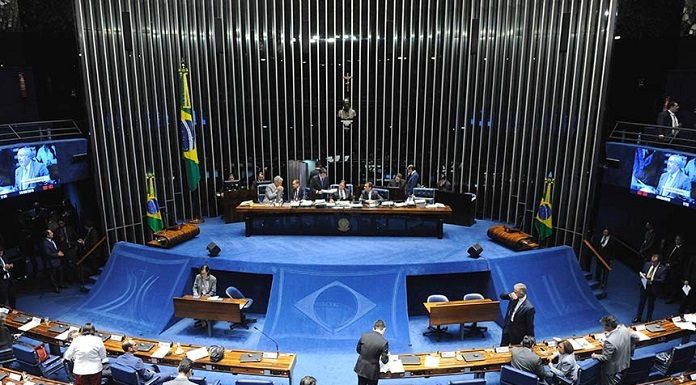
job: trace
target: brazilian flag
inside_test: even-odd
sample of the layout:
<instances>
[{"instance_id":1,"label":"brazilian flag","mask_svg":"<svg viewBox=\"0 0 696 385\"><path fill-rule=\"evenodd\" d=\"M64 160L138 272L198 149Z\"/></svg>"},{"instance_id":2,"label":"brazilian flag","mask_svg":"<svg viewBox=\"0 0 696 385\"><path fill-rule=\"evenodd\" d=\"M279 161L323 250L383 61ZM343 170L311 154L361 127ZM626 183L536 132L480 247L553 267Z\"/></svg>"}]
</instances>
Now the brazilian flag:
<instances>
[{"instance_id":1,"label":"brazilian flag","mask_svg":"<svg viewBox=\"0 0 696 385\"><path fill-rule=\"evenodd\" d=\"M152 230L155 233L163 229L164 227L157 198L155 187L155 176L151 173L146 174L147 186L147 200L146 204L147 216L147 223Z\"/></svg>"},{"instance_id":2,"label":"brazilian flag","mask_svg":"<svg viewBox=\"0 0 696 385\"><path fill-rule=\"evenodd\" d=\"M189 190L194 192L198 187L200 178L199 163L196 146L195 132L194 128L190 95L188 84L188 70L182 63L182 67L179 71L180 99L180 112L182 144L182 148Z\"/></svg>"},{"instance_id":3,"label":"brazilian flag","mask_svg":"<svg viewBox=\"0 0 696 385\"><path fill-rule=\"evenodd\" d=\"M545 193L540 202L534 224L538 234L538 239L540 243L552 235L553 230L552 219L552 213L551 192L554 181L550 174L549 177L545 179Z\"/></svg>"}]
</instances>

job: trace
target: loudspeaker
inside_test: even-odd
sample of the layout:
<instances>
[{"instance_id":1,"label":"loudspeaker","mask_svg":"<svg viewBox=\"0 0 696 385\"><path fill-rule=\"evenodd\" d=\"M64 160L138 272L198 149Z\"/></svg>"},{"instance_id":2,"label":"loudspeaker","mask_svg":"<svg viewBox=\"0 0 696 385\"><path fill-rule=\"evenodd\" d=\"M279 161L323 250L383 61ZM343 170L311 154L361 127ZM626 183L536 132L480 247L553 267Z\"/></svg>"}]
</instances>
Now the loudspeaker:
<instances>
[{"instance_id":1,"label":"loudspeaker","mask_svg":"<svg viewBox=\"0 0 696 385\"><path fill-rule=\"evenodd\" d=\"M123 11L122 14L122 25L124 44L124 49L128 52L132 52L133 50L132 36L131 27L130 13Z\"/></svg>"},{"instance_id":2,"label":"loudspeaker","mask_svg":"<svg viewBox=\"0 0 696 385\"><path fill-rule=\"evenodd\" d=\"M207 249L210 257L216 257L220 252L221 251L220 247L213 242L212 242L207 245Z\"/></svg>"},{"instance_id":3,"label":"loudspeaker","mask_svg":"<svg viewBox=\"0 0 696 385\"><path fill-rule=\"evenodd\" d=\"M467 251L469 253L469 257L474 259L479 258L481 253L482 253L483 249L481 245L477 243L469 247Z\"/></svg>"}]
</instances>

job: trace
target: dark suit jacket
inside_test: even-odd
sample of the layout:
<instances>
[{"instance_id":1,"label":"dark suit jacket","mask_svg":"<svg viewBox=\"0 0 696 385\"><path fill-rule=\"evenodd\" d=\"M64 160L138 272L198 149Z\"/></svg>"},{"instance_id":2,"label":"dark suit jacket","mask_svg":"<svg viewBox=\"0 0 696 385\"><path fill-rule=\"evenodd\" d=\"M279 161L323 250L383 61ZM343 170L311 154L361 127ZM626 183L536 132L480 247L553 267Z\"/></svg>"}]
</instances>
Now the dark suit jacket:
<instances>
[{"instance_id":1,"label":"dark suit jacket","mask_svg":"<svg viewBox=\"0 0 696 385\"><path fill-rule=\"evenodd\" d=\"M655 290L660 288L665 281L667 277L667 270L664 264L661 262L658 266L657 270L654 274L651 282L648 282L647 287L648 290ZM642 272L647 275L652 264L651 262L646 262L643 267ZM642 290L642 284L641 287Z\"/></svg>"},{"instance_id":2,"label":"dark suit jacket","mask_svg":"<svg viewBox=\"0 0 696 385\"><path fill-rule=\"evenodd\" d=\"M675 244L666 249L664 263L670 265L670 269L676 273L682 274L681 270L685 267L687 258L687 251L685 246L681 245L679 248L675 249Z\"/></svg>"},{"instance_id":3,"label":"dark suit jacket","mask_svg":"<svg viewBox=\"0 0 696 385\"><path fill-rule=\"evenodd\" d=\"M381 201L384 199L377 191L373 190L372 189L371 193L369 197L367 192L363 190L360 197L360 201L373 200L377 201Z\"/></svg>"},{"instance_id":4,"label":"dark suit jacket","mask_svg":"<svg viewBox=\"0 0 696 385\"><path fill-rule=\"evenodd\" d=\"M292 190L289 197L290 201L300 201L306 198L305 193L305 188L301 186L297 189L292 189ZM296 196L297 194L297 199L295 198Z\"/></svg>"},{"instance_id":5,"label":"dark suit jacket","mask_svg":"<svg viewBox=\"0 0 696 385\"><path fill-rule=\"evenodd\" d=\"M380 375L380 359L385 365L388 361L388 342L380 333L373 331L362 335L357 345L356 350L359 355L354 370L358 376L374 381L378 380Z\"/></svg>"},{"instance_id":6,"label":"dark suit jacket","mask_svg":"<svg viewBox=\"0 0 696 385\"><path fill-rule=\"evenodd\" d=\"M500 295L501 300L509 300L509 302L503 328L503 333L508 333L510 339L514 344L521 340L526 335L533 336L535 335L534 328L535 309L529 298L525 300L515 314L514 321L511 320L512 314L519 300L510 300L508 292Z\"/></svg>"},{"instance_id":7,"label":"dark suit jacket","mask_svg":"<svg viewBox=\"0 0 696 385\"><path fill-rule=\"evenodd\" d=\"M613 259L614 255L615 241L612 235L609 235L609 239L607 242L606 246L603 247L601 243L603 235L602 237L601 233L597 238L595 244L596 249L605 260L610 261Z\"/></svg>"},{"instance_id":8,"label":"dark suit jacket","mask_svg":"<svg viewBox=\"0 0 696 385\"><path fill-rule=\"evenodd\" d=\"M345 194L345 198L341 198L339 195L339 191L338 191L335 193L333 195L334 200L339 200L350 201L352 200L352 196L349 191L347 187L346 189L344 189Z\"/></svg>"},{"instance_id":9,"label":"dark suit jacket","mask_svg":"<svg viewBox=\"0 0 696 385\"><path fill-rule=\"evenodd\" d=\"M413 193L413 189L418 186L419 180L419 174L414 170L407 178L405 186L405 193L407 197L411 195Z\"/></svg>"},{"instance_id":10,"label":"dark suit jacket","mask_svg":"<svg viewBox=\"0 0 696 385\"><path fill-rule=\"evenodd\" d=\"M61 262L57 247L54 247L52 243L49 239L45 238L42 241L42 254L44 258L45 267L51 267L55 268L60 266Z\"/></svg>"},{"instance_id":11,"label":"dark suit jacket","mask_svg":"<svg viewBox=\"0 0 696 385\"><path fill-rule=\"evenodd\" d=\"M542 380L546 377L544 366L539 356L530 349L525 347L513 347L511 350L511 366L518 369L534 374Z\"/></svg>"},{"instance_id":12,"label":"dark suit jacket","mask_svg":"<svg viewBox=\"0 0 696 385\"><path fill-rule=\"evenodd\" d=\"M309 184L310 190L311 199L321 198L323 194L316 194L316 190L328 189L330 185L328 178L324 178L323 184L318 174L311 179Z\"/></svg>"},{"instance_id":13,"label":"dark suit jacket","mask_svg":"<svg viewBox=\"0 0 696 385\"><path fill-rule=\"evenodd\" d=\"M672 127L672 120L669 111L665 110L659 113L657 117L657 125L662 126Z\"/></svg>"}]
</instances>

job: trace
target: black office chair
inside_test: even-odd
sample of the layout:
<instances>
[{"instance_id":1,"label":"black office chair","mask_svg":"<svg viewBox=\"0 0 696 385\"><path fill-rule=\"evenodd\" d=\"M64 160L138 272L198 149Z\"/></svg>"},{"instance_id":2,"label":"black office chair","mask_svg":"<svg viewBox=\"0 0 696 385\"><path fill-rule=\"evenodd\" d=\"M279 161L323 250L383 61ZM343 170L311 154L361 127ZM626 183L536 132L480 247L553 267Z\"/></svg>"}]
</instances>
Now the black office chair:
<instances>
[{"instance_id":1,"label":"black office chair","mask_svg":"<svg viewBox=\"0 0 696 385\"><path fill-rule=\"evenodd\" d=\"M437 327L429 326L427 331L423 332L423 336L435 335L437 341L440 341L441 337L452 337L447 331L447 327L443 327L440 325L435 325ZM449 302L448 298L444 295L438 294L434 294L427 297L426 303L440 303Z\"/></svg>"},{"instance_id":2,"label":"black office chair","mask_svg":"<svg viewBox=\"0 0 696 385\"><path fill-rule=\"evenodd\" d=\"M244 305L243 310L250 308L253 304L253 299L246 298L240 290L233 286L229 286L225 291L226 295L230 298L239 299L246 299L249 301ZM230 326L231 330L237 326L242 326L248 330L250 323L254 323L258 320L254 319L247 318L244 311L241 315L242 319L240 323L231 323Z\"/></svg>"}]
</instances>

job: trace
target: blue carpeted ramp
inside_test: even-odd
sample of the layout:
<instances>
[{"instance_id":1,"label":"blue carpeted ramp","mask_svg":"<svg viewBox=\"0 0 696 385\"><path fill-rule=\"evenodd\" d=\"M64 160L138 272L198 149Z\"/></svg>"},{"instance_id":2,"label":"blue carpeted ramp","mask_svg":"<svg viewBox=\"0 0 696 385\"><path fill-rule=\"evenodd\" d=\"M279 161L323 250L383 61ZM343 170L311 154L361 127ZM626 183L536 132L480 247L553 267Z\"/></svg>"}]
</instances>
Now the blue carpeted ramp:
<instances>
[{"instance_id":1,"label":"blue carpeted ramp","mask_svg":"<svg viewBox=\"0 0 696 385\"><path fill-rule=\"evenodd\" d=\"M348 266L338 269L334 267L283 267L277 272L271 295L266 321L265 331L279 341L281 345L301 340L308 346L339 348L340 349L353 348L360 334L370 330L375 320L382 319L386 322L389 332L390 347L406 349L409 342L408 318L405 288L405 276L400 267L356 266Z\"/></svg>"},{"instance_id":2,"label":"blue carpeted ramp","mask_svg":"<svg viewBox=\"0 0 696 385\"><path fill-rule=\"evenodd\" d=\"M537 338L547 338L555 336L562 336L585 331L600 330L599 319L607 312L592 293L576 260L574 252L570 247L563 246L520 253L490 260L491 274L496 293L511 292L515 283L522 282L527 285L529 298L536 307L535 330ZM508 305L504 300L501 304L502 317Z\"/></svg>"},{"instance_id":3,"label":"blue carpeted ramp","mask_svg":"<svg viewBox=\"0 0 696 385\"><path fill-rule=\"evenodd\" d=\"M77 310L76 316L83 320L95 323L97 327L118 330L138 331L145 335L160 334L173 319L173 307L172 298L184 292L190 274L189 257L177 256L151 248L145 254L140 248L119 242L114 248L107 264L95 287L91 290L88 297Z\"/></svg>"}]
</instances>

